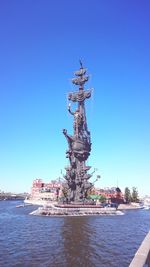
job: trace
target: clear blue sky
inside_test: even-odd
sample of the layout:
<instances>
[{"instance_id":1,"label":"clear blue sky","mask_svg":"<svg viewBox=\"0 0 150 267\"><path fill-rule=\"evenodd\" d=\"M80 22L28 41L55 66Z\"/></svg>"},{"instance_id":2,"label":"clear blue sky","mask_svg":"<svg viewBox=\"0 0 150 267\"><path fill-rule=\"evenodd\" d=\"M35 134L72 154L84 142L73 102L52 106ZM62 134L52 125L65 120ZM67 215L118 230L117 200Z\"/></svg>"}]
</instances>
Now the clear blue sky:
<instances>
[{"instance_id":1,"label":"clear blue sky","mask_svg":"<svg viewBox=\"0 0 150 267\"><path fill-rule=\"evenodd\" d=\"M57 178L67 162L65 155L67 144L62 132L62 128L67 128L70 134L72 130L72 118L67 112L66 94L75 89L70 80L73 76L73 72L79 68L78 59L82 59L90 75L90 80L86 88L94 87L93 98L87 102L88 123L92 138L92 153L87 163L97 169L102 178L96 186L116 186L118 181L120 188L136 186L141 195L150 194L150 0L89 0L85 1L53 0L0 0L0 7L0 189L6 191L21 192L30 190L32 179L41 178L46 181Z\"/></svg>"}]
</instances>

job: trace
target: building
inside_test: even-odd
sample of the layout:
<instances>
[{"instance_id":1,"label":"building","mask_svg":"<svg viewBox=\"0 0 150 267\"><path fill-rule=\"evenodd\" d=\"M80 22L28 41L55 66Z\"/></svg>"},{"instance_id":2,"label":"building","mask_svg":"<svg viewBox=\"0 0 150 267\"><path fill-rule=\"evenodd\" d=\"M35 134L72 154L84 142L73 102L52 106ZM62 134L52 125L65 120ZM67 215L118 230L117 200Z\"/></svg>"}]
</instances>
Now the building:
<instances>
[{"instance_id":1,"label":"building","mask_svg":"<svg viewBox=\"0 0 150 267\"><path fill-rule=\"evenodd\" d=\"M57 200L60 195L61 190L62 186L62 183L55 180L48 183L43 182L43 180L41 179L35 179L32 184L31 191L31 199L38 200L55 201Z\"/></svg>"},{"instance_id":2,"label":"building","mask_svg":"<svg viewBox=\"0 0 150 267\"><path fill-rule=\"evenodd\" d=\"M43 182L43 180L41 179L34 179L32 185L31 190L31 194L30 199L34 200L35 201L57 201L59 197L63 196L62 191L63 184L62 182L57 180L53 180L47 183ZM120 189L121 188L111 187L112 188L107 187L102 189L103 188L97 188L93 187L91 191L91 194L101 195L105 197L107 202L117 203L119 204L124 202L123 199L123 195Z\"/></svg>"},{"instance_id":3,"label":"building","mask_svg":"<svg viewBox=\"0 0 150 267\"><path fill-rule=\"evenodd\" d=\"M92 190L94 194L101 195L105 197L108 202L117 203L119 204L124 203L124 197L119 187L110 187L112 188L107 187L105 188L93 188Z\"/></svg>"}]
</instances>

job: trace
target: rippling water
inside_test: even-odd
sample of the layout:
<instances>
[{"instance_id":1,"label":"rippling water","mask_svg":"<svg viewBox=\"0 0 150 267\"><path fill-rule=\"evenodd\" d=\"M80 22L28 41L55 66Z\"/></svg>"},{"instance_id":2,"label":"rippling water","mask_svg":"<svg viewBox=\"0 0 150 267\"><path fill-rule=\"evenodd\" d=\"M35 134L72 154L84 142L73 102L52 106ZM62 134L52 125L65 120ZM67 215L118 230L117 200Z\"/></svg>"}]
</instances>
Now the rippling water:
<instances>
[{"instance_id":1,"label":"rippling water","mask_svg":"<svg viewBox=\"0 0 150 267\"><path fill-rule=\"evenodd\" d=\"M128 267L137 249L150 228L150 210L127 211L124 216L103 216L71 217L50 217L32 216L28 214L34 209L33 206L17 209L16 206L20 202L10 201L0 201L0 266L3 267L78 267Z\"/></svg>"}]
</instances>

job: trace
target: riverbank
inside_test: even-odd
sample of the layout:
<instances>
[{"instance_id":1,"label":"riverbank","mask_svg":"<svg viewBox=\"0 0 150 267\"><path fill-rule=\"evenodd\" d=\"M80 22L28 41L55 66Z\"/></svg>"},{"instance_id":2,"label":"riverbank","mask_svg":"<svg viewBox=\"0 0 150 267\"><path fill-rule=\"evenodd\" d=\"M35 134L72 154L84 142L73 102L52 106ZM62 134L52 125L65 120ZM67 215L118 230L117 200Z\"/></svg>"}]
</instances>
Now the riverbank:
<instances>
[{"instance_id":1,"label":"riverbank","mask_svg":"<svg viewBox=\"0 0 150 267\"><path fill-rule=\"evenodd\" d=\"M130 204L121 204L118 206L118 210L131 210L136 209L140 209L143 207L138 203L132 203Z\"/></svg>"},{"instance_id":2,"label":"riverbank","mask_svg":"<svg viewBox=\"0 0 150 267\"><path fill-rule=\"evenodd\" d=\"M52 201L41 200L31 199L25 199L24 202L25 204L29 204L41 206L47 206L56 205L59 203L56 201L52 202ZM129 210L136 209L140 209L142 208L140 204L138 203L133 203L129 204L120 204L117 209L118 210ZM101 209L102 211L102 208Z\"/></svg>"},{"instance_id":3,"label":"riverbank","mask_svg":"<svg viewBox=\"0 0 150 267\"><path fill-rule=\"evenodd\" d=\"M41 200L33 199L25 199L24 202L26 204L30 204L40 206L51 206L53 204L58 204L58 202L54 201Z\"/></svg>"}]
</instances>

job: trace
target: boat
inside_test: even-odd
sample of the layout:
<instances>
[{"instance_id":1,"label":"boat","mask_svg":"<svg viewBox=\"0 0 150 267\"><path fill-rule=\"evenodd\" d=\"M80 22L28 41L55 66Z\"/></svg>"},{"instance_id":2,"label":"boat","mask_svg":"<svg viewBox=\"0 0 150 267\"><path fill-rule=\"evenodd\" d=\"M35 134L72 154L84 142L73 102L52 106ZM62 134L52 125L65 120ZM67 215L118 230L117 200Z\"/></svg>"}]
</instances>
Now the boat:
<instances>
[{"instance_id":1,"label":"boat","mask_svg":"<svg viewBox=\"0 0 150 267\"><path fill-rule=\"evenodd\" d=\"M22 205L17 205L16 208L25 207L25 204L20 204Z\"/></svg>"},{"instance_id":2,"label":"boat","mask_svg":"<svg viewBox=\"0 0 150 267\"><path fill-rule=\"evenodd\" d=\"M149 210L150 208L150 206L146 205L144 205L143 208L145 210Z\"/></svg>"},{"instance_id":3,"label":"boat","mask_svg":"<svg viewBox=\"0 0 150 267\"><path fill-rule=\"evenodd\" d=\"M26 203L18 205L15 207L17 208L29 206L33 205L29 203L30 204L24 204Z\"/></svg>"}]
</instances>

